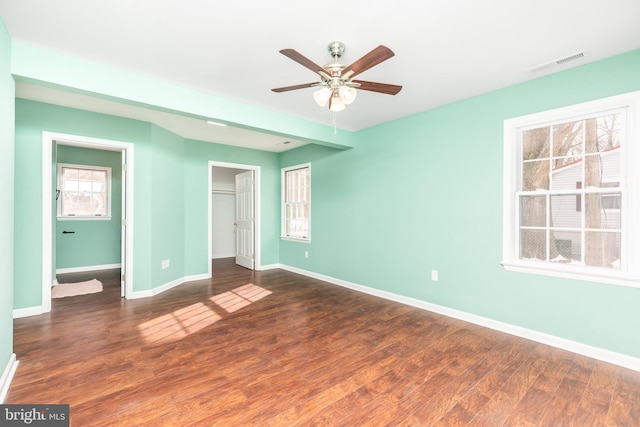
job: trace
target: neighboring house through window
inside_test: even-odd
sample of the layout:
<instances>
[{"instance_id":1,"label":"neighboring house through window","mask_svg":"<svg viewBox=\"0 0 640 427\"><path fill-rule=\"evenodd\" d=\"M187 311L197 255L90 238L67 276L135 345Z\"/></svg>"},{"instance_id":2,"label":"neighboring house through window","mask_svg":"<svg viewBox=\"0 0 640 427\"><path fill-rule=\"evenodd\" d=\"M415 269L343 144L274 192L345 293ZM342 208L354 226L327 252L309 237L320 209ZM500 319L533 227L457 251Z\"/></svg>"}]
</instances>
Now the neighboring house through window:
<instances>
[{"instance_id":1,"label":"neighboring house through window","mask_svg":"<svg viewBox=\"0 0 640 427\"><path fill-rule=\"evenodd\" d=\"M58 166L58 190L56 194L59 219L111 219L111 168L107 167L63 164L61 162Z\"/></svg>"},{"instance_id":2,"label":"neighboring house through window","mask_svg":"<svg viewBox=\"0 0 640 427\"><path fill-rule=\"evenodd\" d=\"M310 213L311 183L310 164L303 164L282 169L282 238L286 239L310 242Z\"/></svg>"},{"instance_id":3,"label":"neighboring house through window","mask_svg":"<svg viewBox=\"0 0 640 427\"><path fill-rule=\"evenodd\" d=\"M504 160L504 204L503 265L510 270L636 286L640 286L640 266L634 261L640 253L630 243L640 241L640 229L638 225L640 181L640 174L636 170L640 160L639 105L640 93L633 93L512 119L505 121Z\"/></svg>"}]
</instances>

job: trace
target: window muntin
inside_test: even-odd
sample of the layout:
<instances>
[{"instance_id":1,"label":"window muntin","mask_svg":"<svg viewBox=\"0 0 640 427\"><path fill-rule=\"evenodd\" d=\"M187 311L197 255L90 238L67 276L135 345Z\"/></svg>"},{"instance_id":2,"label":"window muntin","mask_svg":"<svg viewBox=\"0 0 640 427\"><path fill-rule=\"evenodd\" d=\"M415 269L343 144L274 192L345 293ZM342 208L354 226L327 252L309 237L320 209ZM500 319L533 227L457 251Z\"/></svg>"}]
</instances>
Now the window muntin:
<instances>
[{"instance_id":1,"label":"window muntin","mask_svg":"<svg viewBox=\"0 0 640 427\"><path fill-rule=\"evenodd\" d=\"M58 204L58 218L65 219L109 219L111 215L111 168L106 167L64 164L58 164L58 190L57 194Z\"/></svg>"},{"instance_id":2,"label":"window muntin","mask_svg":"<svg viewBox=\"0 0 640 427\"><path fill-rule=\"evenodd\" d=\"M632 165L638 162L638 117L639 93L633 93L505 121L505 156L503 265L510 270L636 286L640 286L640 270L632 261L638 254L629 243L638 239L638 228L632 224L633 213L638 211L639 198L633 195L640 191L639 178Z\"/></svg>"},{"instance_id":3,"label":"window muntin","mask_svg":"<svg viewBox=\"0 0 640 427\"><path fill-rule=\"evenodd\" d=\"M310 164L305 164L282 169L282 198L283 202L282 211L282 237L288 239L310 241L310 193L311 189Z\"/></svg>"},{"instance_id":4,"label":"window muntin","mask_svg":"<svg viewBox=\"0 0 640 427\"><path fill-rule=\"evenodd\" d=\"M578 120L570 120L533 128L520 130L522 159L521 166L521 187L518 192L522 215L520 227L520 250L519 259L620 269L620 246L621 231L620 215L608 215L603 206L610 205L613 198L622 202L623 194L620 187L620 160L621 128L624 117L623 110L598 114ZM576 211L576 199L580 200L580 210ZM576 182L587 184L576 186Z\"/></svg>"}]
</instances>

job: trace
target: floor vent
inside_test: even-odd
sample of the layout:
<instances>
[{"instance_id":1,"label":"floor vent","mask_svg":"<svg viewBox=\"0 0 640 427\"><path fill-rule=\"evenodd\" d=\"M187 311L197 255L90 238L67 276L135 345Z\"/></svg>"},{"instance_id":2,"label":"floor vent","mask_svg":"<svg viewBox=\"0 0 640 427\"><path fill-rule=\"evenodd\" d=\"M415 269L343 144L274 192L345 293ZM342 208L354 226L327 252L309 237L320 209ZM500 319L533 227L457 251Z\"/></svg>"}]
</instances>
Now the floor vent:
<instances>
[{"instance_id":1,"label":"floor vent","mask_svg":"<svg viewBox=\"0 0 640 427\"><path fill-rule=\"evenodd\" d=\"M575 53L558 58L545 63L539 64L527 69L528 72L533 73L539 73L548 69L571 62L577 60L584 58L588 55L586 51L581 51L576 53Z\"/></svg>"}]
</instances>

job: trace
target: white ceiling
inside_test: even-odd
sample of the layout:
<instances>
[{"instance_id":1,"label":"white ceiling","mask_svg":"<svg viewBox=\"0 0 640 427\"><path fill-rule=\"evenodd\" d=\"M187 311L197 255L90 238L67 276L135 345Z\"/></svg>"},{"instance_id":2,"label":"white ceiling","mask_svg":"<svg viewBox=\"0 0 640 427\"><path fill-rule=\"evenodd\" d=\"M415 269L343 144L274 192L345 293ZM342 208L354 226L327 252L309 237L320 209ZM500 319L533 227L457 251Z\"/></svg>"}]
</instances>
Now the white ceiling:
<instances>
[{"instance_id":1,"label":"white ceiling","mask_svg":"<svg viewBox=\"0 0 640 427\"><path fill-rule=\"evenodd\" d=\"M330 61L326 46L335 39L347 44L343 62L349 64L380 44L390 47L396 56L359 75L359 79L404 85L398 96L361 91L355 102L337 115L338 128L357 130L572 67L640 48L640 0L397 0L393 1L363 0L329 4L299 0L247 0L238 2L206 0L0 0L0 15L13 39L157 78L213 94L326 124L332 125L332 114L314 103L311 88L276 94L269 89L319 80L314 73L277 52L284 48L293 48L321 66ZM99 111L138 118L137 114L154 114L152 121L186 137L249 146L278 151L304 143L292 140L287 148L282 137L269 136L262 146L261 134L234 134L241 130L229 128L214 130L195 123L195 118L179 118L172 114L152 112L82 96L51 92L37 86L17 85L17 96ZM532 74L529 68L585 50L587 57ZM227 134L210 137L215 131Z\"/></svg>"}]
</instances>

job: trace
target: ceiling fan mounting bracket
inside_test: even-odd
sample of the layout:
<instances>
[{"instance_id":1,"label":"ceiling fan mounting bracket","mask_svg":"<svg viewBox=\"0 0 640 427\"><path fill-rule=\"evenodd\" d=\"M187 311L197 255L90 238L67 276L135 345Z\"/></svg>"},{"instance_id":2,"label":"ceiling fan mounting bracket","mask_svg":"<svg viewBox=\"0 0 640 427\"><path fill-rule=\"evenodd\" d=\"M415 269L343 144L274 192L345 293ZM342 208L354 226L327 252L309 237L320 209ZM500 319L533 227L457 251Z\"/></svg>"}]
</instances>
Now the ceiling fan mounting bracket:
<instances>
[{"instance_id":1,"label":"ceiling fan mounting bracket","mask_svg":"<svg viewBox=\"0 0 640 427\"><path fill-rule=\"evenodd\" d=\"M338 59L342 56L346 48L344 43L337 41L333 41L335 42L331 42L328 46L328 50L332 58Z\"/></svg>"}]
</instances>

